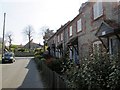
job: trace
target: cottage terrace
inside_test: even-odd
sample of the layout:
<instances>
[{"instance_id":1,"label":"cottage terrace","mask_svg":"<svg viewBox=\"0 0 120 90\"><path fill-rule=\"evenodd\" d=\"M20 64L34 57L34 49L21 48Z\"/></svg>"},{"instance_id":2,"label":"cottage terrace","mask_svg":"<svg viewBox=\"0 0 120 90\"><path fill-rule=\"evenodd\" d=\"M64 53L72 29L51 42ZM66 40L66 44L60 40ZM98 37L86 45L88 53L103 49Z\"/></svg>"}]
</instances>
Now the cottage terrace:
<instances>
[{"instance_id":1,"label":"cottage terrace","mask_svg":"<svg viewBox=\"0 0 120 90\"><path fill-rule=\"evenodd\" d=\"M48 41L49 43L47 44L51 47L52 44L54 44L55 49L50 49L50 52L54 52L54 56L56 56L60 58L68 51L69 53L69 59L74 61L77 65L78 64L81 62L82 58L87 57L92 53L101 52L105 51L108 52L113 55L117 53L120 49L120 26L119 28L120 24L119 18L120 14L120 6L119 2L99 2L96 0L96 2L87 2L83 3L79 10L79 14L71 21L66 25L57 30L56 34L49 39ZM55 43L50 43L51 41L52 39L54 42Z\"/></svg>"}]
</instances>

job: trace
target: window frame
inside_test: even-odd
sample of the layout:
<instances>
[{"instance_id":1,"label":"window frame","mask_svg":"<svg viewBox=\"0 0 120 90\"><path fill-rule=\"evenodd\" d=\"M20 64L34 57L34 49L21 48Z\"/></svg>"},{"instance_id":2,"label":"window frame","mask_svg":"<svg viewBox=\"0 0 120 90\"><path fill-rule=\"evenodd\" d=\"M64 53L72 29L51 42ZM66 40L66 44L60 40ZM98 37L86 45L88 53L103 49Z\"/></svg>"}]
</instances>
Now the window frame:
<instances>
[{"instance_id":1,"label":"window frame","mask_svg":"<svg viewBox=\"0 0 120 90\"><path fill-rule=\"evenodd\" d=\"M73 34L73 28L72 24L69 28L69 36L72 36Z\"/></svg>"},{"instance_id":2,"label":"window frame","mask_svg":"<svg viewBox=\"0 0 120 90\"><path fill-rule=\"evenodd\" d=\"M61 41L63 41L63 31L61 34Z\"/></svg>"},{"instance_id":3,"label":"window frame","mask_svg":"<svg viewBox=\"0 0 120 90\"><path fill-rule=\"evenodd\" d=\"M80 18L77 22L77 32L83 31L82 30L82 19Z\"/></svg>"},{"instance_id":4,"label":"window frame","mask_svg":"<svg viewBox=\"0 0 120 90\"><path fill-rule=\"evenodd\" d=\"M97 0L93 6L93 19L95 20L103 15L103 4L101 0Z\"/></svg>"},{"instance_id":5,"label":"window frame","mask_svg":"<svg viewBox=\"0 0 120 90\"><path fill-rule=\"evenodd\" d=\"M60 42L60 35L57 36L58 40L56 41Z\"/></svg>"}]
</instances>

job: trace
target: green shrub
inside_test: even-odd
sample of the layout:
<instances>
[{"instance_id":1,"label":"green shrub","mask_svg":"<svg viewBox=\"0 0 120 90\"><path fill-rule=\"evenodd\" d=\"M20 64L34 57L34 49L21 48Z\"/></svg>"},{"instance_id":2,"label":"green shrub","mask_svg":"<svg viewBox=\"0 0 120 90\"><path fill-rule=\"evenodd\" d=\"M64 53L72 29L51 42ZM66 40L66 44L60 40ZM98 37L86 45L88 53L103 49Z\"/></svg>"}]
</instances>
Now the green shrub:
<instances>
[{"instance_id":1,"label":"green shrub","mask_svg":"<svg viewBox=\"0 0 120 90\"><path fill-rule=\"evenodd\" d=\"M46 59L42 57L41 60L41 61L45 61Z\"/></svg>"},{"instance_id":2,"label":"green shrub","mask_svg":"<svg viewBox=\"0 0 120 90\"><path fill-rule=\"evenodd\" d=\"M41 70L41 65L43 64L40 64L46 60L43 58L40 59L36 57L34 59L37 65L38 70Z\"/></svg>"},{"instance_id":3,"label":"green shrub","mask_svg":"<svg viewBox=\"0 0 120 90\"><path fill-rule=\"evenodd\" d=\"M90 58L84 59L81 64L80 67L81 68L76 68L75 66L69 65L69 67L66 71L65 73L67 77L67 82L69 87L72 88L79 88L85 90L85 89L88 90L94 90L92 89L99 90L115 90L119 88L120 88L120 62L119 57L115 56L110 56L110 55L106 53L102 54L104 55L98 56L98 54L94 55L91 55Z\"/></svg>"},{"instance_id":4,"label":"green shrub","mask_svg":"<svg viewBox=\"0 0 120 90\"><path fill-rule=\"evenodd\" d=\"M43 51L42 53L41 49L37 48L39 49L35 49L34 52L34 56L40 59L43 58L42 54L43 56Z\"/></svg>"},{"instance_id":5,"label":"green shrub","mask_svg":"<svg viewBox=\"0 0 120 90\"><path fill-rule=\"evenodd\" d=\"M62 61L59 59L52 59L47 65L50 69L60 74L61 74L62 66L61 68Z\"/></svg>"}]
</instances>

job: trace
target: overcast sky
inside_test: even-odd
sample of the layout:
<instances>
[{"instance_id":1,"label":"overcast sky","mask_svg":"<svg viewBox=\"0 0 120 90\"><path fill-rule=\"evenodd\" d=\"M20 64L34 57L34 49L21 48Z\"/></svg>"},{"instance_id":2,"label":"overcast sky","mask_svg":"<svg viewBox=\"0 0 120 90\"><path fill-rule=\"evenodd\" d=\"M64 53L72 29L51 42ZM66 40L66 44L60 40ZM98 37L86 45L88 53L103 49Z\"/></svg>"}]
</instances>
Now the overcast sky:
<instances>
[{"instance_id":1,"label":"overcast sky","mask_svg":"<svg viewBox=\"0 0 120 90\"><path fill-rule=\"evenodd\" d=\"M49 28L50 29L55 31L62 25L63 25L70 20L71 20L79 13L78 11L82 3L86 2L88 0L0 0L0 37L2 37L3 21L3 14L5 11L6 15L6 33L8 32L12 32L13 34L13 44L23 44L27 43L28 40L24 36L22 32L23 32L24 28L28 25L32 25L35 31L33 36L34 42L43 44L42 36L40 32L41 32L40 28L44 26L48 26ZM107 0L110 1L112 0Z\"/></svg>"}]
</instances>

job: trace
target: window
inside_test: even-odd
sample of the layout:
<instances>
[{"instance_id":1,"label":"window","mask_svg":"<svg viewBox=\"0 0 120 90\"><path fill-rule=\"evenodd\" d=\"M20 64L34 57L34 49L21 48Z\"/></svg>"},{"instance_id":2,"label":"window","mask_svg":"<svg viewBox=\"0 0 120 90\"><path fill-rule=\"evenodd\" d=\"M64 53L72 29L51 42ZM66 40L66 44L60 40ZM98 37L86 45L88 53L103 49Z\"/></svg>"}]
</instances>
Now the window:
<instances>
[{"instance_id":1,"label":"window","mask_svg":"<svg viewBox=\"0 0 120 90\"><path fill-rule=\"evenodd\" d=\"M97 41L93 43L93 52L96 56L97 55L101 54L102 50L102 45L101 41Z\"/></svg>"},{"instance_id":2,"label":"window","mask_svg":"<svg viewBox=\"0 0 120 90\"><path fill-rule=\"evenodd\" d=\"M58 42L60 42L60 36L58 34Z\"/></svg>"},{"instance_id":3,"label":"window","mask_svg":"<svg viewBox=\"0 0 120 90\"><path fill-rule=\"evenodd\" d=\"M57 36L54 37L55 43L57 46Z\"/></svg>"},{"instance_id":4,"label":"window","mask_svg":"<svg viewBox=\"0 0 120 90\"><path fill-rule=\"evenodd\" d=\"M77 22L77 32L80 32L82 29L81 19L80 18Z\"/></svg>"},{"instance_id":5,"label":"window","mask_svg":"<svg viewBox=\"0 0 120 90\"><path fill-rule=\"evenodd\" d=\"M98 1L94 4L93 8L94 12L94 20L103 15L103 9L101 0L96 0Z\"/></svg>"},{"instance_id":6,"label":"window","mask_svg":"<svg viewBox=\"0 0 120 90\"><path fill-rule=\"evenodd\" d=\"M61 33L61 41L63 41L63 33Z\"/></svg>"},{"instance_id":7,"label":"window","mask_svg":"<svg viewBox=\"0 0 120 90\"><path fill-rule=\"evenodd\" d=\"M69 32L69 36L72 36L72 26L70 26Z\"/></svg>"},{"instance_id":8,"label":"window","mask_svg":"<svg viewBox=\"0 0 120 90\"><path fill-rule=\"evenodd\" d=\"M71 61L73 58L73 48L74 47L70 46L69 51L69 57Z\"/></svg>"},{"instance_id":9,"label":"window","mask_svg":"<svg viewBox=\"0 0 120 90\"><path fill-rule=\"evenodd\" d=\"M56 42L56 40L54 36L54 45Z\"/></svg>"}]
</instances>

